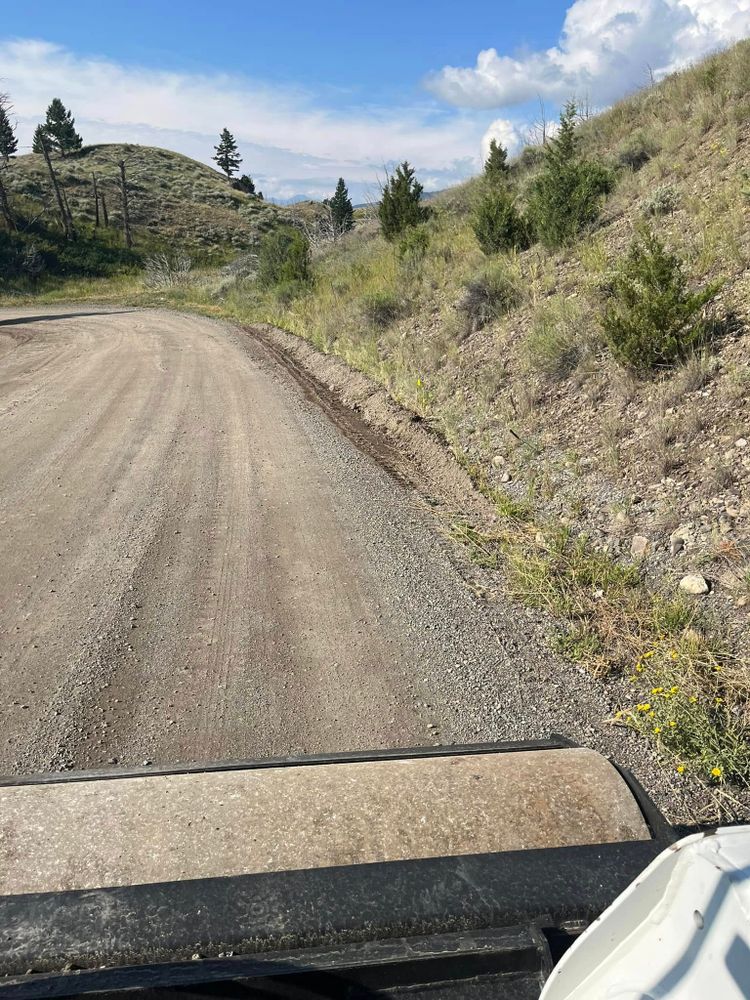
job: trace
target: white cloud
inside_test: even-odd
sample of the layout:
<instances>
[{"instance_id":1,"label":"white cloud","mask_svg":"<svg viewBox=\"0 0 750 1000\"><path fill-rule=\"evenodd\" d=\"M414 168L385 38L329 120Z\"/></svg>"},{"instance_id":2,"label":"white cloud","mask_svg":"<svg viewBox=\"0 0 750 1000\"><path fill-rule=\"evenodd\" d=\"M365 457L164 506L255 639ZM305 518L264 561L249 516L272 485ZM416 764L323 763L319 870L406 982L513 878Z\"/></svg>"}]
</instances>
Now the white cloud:
<instances>
[{"instance_id":1,"label":"white cloud","mask_svg":"<svg viewBox=\"0 0 750 1000\"><path fill-rule=\"evenodd\" d=\"M503 118L493 121L488 127L481 140L482 161L485 162L489 154L490 141L494 139L507 150L511 157L518 152L525 141L525 136L515 123Z\"/></svg>"},{"instance_id":2,"label":"white cloud","mask_svg":"<svg viewBox=\"0 0 750 1000\"><path fill-rule=\"evenodd\" d=\"M649 69L658 77L712 51L750 34L750 0L575 0L567 11L559 43L550 49L514 56L502 55L493 47L480 52L474 68L447 67L429 77L426 84L433 93L449 103L463 108L491 108L517 105L540 97L560 101L575 95L588 95L597 105L606 105L646 80Z\"/></svg>"},{"instance_id":3,"label":"white cloud","mask_svg":"<svg viewBox=\"0 0 750 1000\"><path fill-rule=\"evenodd\" d=\"M430 107L383 108L369 107L338 109L323 105L312 93L293 87L274 87L238 75L177 73L123 65L107 59L77 56L62 47L42 40L0 40L0 89L10 93L19 121L20 144L29 146L34 125L40 121L51 98L58 95L72 111L86 143L123 141L165 146L209 163L219 130L226 124L235 135L244 159L242 169L254 175L267 196L282 198L301 193L316 195L330 191L340 175L344 175L354 196L372 185L387 165L406 159L442 186L457 182L478 169L481 137L487 122L474 115L457 112L439 113Z\"/></svg>"}]
</instances>

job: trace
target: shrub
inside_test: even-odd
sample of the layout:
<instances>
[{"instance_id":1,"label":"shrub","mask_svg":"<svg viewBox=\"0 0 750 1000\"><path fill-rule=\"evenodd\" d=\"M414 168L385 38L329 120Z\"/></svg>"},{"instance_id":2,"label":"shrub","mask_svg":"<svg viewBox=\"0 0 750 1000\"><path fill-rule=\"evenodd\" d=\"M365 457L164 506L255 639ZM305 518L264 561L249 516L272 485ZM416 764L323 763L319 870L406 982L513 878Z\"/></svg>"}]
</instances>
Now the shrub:
<instances>
[{"instance_id":1,"label":"shrub","mask_svg":"<svg viewBox=\"0 0 750 1000\"><path fill-rule=\"evenodd\" d=\"M541 241L549 248L556 248L569 242L587 225L594 221L600 213L603 196L612 190L614 183L613 174L602 165L580 158L576 130L576 105L570 102L561 115L558 135L544 146L544 161L542 169L531 185L529 197L528 215Z\"/></svg>"},{"instance_id":2,"label":"shrub","mask_svg":"<svg viewBox=\"0 0 750 1000\"><path fill-rule=\"evenodd\" d=\"M402 236L398 246L398 256L405 264L418 264L423 260L427 253L430 241L428 229L423 225L407 229Z\"/></svg>"},{"instance_id":3,"label":"shrub","mask_svg":"<svg viewBox=\"0 0 750 1000\"><path fill-rule=\"evenodd\" d=\"M267 287L288 282L305 282L309 280L310 270L310 248L306 237L297 229L290 227L280 227L264 236L260 243L258 259L258 280L261 285Z\"/></svg>"},{"instance_id":4,"label":"shrub","mask_svg":"<svg viewBox=\"0 0 750 1000\"><path fill-rule=\"evenodd\" d=\"M620 167L627 168L635 172L639 170L654 156L658 153L659 147L650 137L641 132L635 132L621 144L617 153L617 162Z\"/></svg>"},{"instance_id":5,"label":"shrub","mask_svg":"<svg viewBox=\"0 0 750 1000\"><path fill-rule=\"evenodd\" d=\"M407 229L425 222L429 216L429 209L421 204L423 186L416 180L413 168L405 161L396 170L393 175L389 175L383 188L378 213L382 231L386 239L393 241Z\"/></svg>"},{"instance_id":6,"label":"shrub","mask_svg":"<svg viewBox=\"0 0 750 1000\"><path fill-rule=\"evenodd\" d=\"M706 341L707 325L699 316L703 307L715 296L721 283L715 283L695 293L689 292L682 262L677 255L669 252L659 238L645 225L635 236L626 257L613 273L610 289L611 294L602 321L604 332L614 355L635 370L643 372L683 360Z\"/></svg>"},{"instance_id":7,"label":"shrub","mask_svg":"<svg viewBox=\"0 0 750 1000\"><path fill-rule=\"evenodd\" d=\"M361 303L362 313L366 320L377 327L385 327L399 318L403 310L403 305L401 301L395 294L385 291L369 293L363 297Z\"/></svg>"},{"instance_id":8,"label":"shrub","mask_svg":"<svg viewBox=\"0 0 750 1000\"><path fill-rule=\"evenodd\" d=\"M516 208L510 191L504 186L487 189L475 208L472 226L476 237L484 253L488 255L511 249L523 249L529 244L526 224Z\"/></svg>"},{"instance_id":9,"label":"shrub","mask_svg":"<svg viewBox=\"0 0 750 1000\"><path fill-rule=\"evenodd\" d=\"M535 315L531 329L524 344L524 352L530 367L554 379L562 379L572 373L584 356L592 347L592 338L588 332L587 317L578 299L557 298L542 306Z\"/></svg>"},{"instance_id":10,"label":"shrub","mask_svg":"<svg viewBox=\"0 0 750 1000\"><path fill-rule=\"evenodd\" d=\"M161 288L172 287L185 281L192 267L192 262L189 256L179 251L173 254L162 252L146 258L145 263L145 276L144 280L147 287L154 288Z\"/></svg>"},{"instance_id":11,"label":"shrub","mask_svg":"<svg viewBox=\"0 0 750 1000\"><path fill-rule=\"evenodd\" d=\"M501 316L510 312L520 303L522 296L519 278L506 266L493 265L486 268L479 276L467 283L464 296L457 307L465 315L469 332L475 332Z\"/></svg>"},{"instance_id":12,"label":"shrub","mask_svg":"<svg viewBox=\"0 0 750 1000\"><path fill-rule=\"evenodd\" d=\"M642 210L644 215L659 216L673 213L679 204L680 196L679 190L673 184L664 184L656 187L642 202Z\"/></svg>"},{"instance_id":13,"label":"shrub","mask_svg":"<svg viewBox=\"0 0 750 1000\"><path fill-rule=\"evenodd\" d=\"M530 170L540 165L544 160L544 147L540 145L527 145L521 152L518 157L517 163L519 168L523 170Z\"/></svg>"}]
</instances>

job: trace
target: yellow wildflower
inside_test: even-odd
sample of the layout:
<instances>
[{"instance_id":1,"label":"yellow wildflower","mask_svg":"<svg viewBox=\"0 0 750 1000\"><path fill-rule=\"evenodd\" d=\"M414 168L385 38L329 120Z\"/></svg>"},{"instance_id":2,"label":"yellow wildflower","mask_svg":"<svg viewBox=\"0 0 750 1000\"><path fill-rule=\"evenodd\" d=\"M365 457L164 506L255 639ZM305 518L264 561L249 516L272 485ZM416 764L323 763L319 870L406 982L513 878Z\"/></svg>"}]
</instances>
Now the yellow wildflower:
<instances>
[{"instance_id":1,"label":"yellow wildflower","mask_svg":"<svg viewBox=\"0 0 750 1000\"><path fill-rule=\"evenodd\" d=\"M658 694L663 693L664 690L663 687L655 687L651 689L651 694Z\"/></svg>"},{"instance_id":2,"label":"yellow wildflower","mask_svg":"<svg viewBox=\"0 0 750 1000\"><path fill-rule=\"evenodd\" d=\"M651 651L647 651L644 655L644 658L649 658L654 656L655 655L655 651L653 650L649 650Z\"/></svg>"},{"instance_id":3,"label":"yellow wildflower","mask_svg":"<svg viewBox=\"0 0 750 1000\"><path fill-rule=\"evenodd\" d=\"M672 720L670 720L669 725L670 728L676 728L677 724L676 721Z\"/></svg>"},{"instance_id":4,"label":"yellow wildflower","mask_svg":"<svg viewBox=\"0 0 750 1000\"><path fill-rule=\"evenodd\" d=\"M711 776L718 778L722 776L723 772L721 767L715 766L711 771Z\"/></svg>"},{"instance_id":5,"label":"yellow wildflower","mask_svg":"<svg viewBox=\"0 0 750 1000\"><path fill-rule=\"evenodd\" d=\"M651 709L649 708L651 707L649 703L642 703L637 706L637 710L643 712L647 712Z\"/></svg>"},{"instance_id":6,"label":"yellow wildflower","mask_svg":"<svg viewBox=\"0 0 750 1000\"><path fill-rule=\"evenodd\" d=\"M677 772L680 774L684 773L685 769L685 765L683 764L678 764L676 768Z\"/></svg>"},{"instance_id":7,"label":"yellow wildflower","mask_svg":"<svg viewBox=\"0 0 750 1000\"><path fill-rule=\"evenodd\" d=\"M662 730L660 726L655 726L653 729L653 733L658 735L659 734L660 734Z\"/></svg>"},{"instance_id":8,"label":"yellow wildflower","mask_svg":"<svg viewBox=\"0 0 750 1000\"><path fill-rule=\"evenodd\" d=\"M679 689L680 688L676 685L670 688L670 694L674 694L678 693Z\"/></svg>"},{"instance_id":9,"label":"yellow wildflower","mask_svg":"<svg viewBox=\"0 0 750 1000\"><path fill-rule=\"evenodd\" d=\"M724 699L720 697L716 697L715 700L715 705L719 705L723 704L724 700Z\"/></svg>"},{"instance_id":10,"label":"yellow wildflower","mask_svg":"<svg viewBox=\"0 0 750 1000\"><path fill-rule=\"evenodd\" d=\"M697 702L698 698L694 695L692 695L688 698L689 702L693 704Z\"/></svg>"},{"instance_id":11,"label":"yellow wildflower","mask_svg":"<svg viewBox=\"0 0 750 1000\"><path fill-rule=\"evenodd\" d=\"M670 659L674 661L678 659L679 658L679 654L675 650L671 650L669 656L670 654Z\"/></svg>"}]
</instances>

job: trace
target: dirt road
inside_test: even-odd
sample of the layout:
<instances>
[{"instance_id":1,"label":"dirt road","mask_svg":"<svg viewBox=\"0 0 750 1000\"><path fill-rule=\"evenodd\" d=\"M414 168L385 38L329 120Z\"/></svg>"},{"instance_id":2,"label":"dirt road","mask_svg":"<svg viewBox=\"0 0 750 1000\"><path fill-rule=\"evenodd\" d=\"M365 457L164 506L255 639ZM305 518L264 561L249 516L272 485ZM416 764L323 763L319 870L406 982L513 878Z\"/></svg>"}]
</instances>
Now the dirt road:
<instances>
[{"instance_id":1,"label":"dirt road","mask_svg":"<svg viewBox=\"0 0 750 1000\"><path fill-rule=\"evenodd\" d=\"M249 757L316 751L541 736L560 731L619 756L654 787L655 768L641 748L603 724L609 710L601 688L545 651L538 624L515 606L479 601L462 580L424 502L352 443L259 340L227 325L163 311L0 310L0 772Z\"/></svg>"},{"instance_id":2,"label":"dirt road","mask_svg":"<svg viewBox=\"0 0 750 1000\"><path fill-rule=\"evenodd\" d=\"M428 739L430 718L415 708L407 688L415 659L388 623L401 601L382 587L377 531L387 530L362 483L362 525L347 506L346 494L364 460L303 398L257 346L210 322L164 314L126 312L31 319L8 313L0 315L5 352L0 363L0 433L2 621L0 768L6 770L125 761L221 758Z\"/></svg>"}]
</instances>

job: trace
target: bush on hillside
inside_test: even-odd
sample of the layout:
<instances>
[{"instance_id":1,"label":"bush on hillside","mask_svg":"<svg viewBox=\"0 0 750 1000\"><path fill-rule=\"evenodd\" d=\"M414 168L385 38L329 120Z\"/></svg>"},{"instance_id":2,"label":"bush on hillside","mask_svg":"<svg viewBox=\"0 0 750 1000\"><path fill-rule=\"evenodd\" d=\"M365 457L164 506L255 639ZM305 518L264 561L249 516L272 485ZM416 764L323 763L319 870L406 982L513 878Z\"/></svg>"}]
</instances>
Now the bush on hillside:
<instances>
[{"instance_id":1,"label":"bush on hillside","mask_svg":"<svg viewBox=\"0 0 750 1000\"><path fill-rule=\"evenodd\" d=\"M414 169L405 161L396 170L394 174L389 175L383 188L378 213L382 232L386 239L392 242L410 227L415 227L426 221L430 213L429 208L421 204L423 187L416 179Z\"/></svg>"},{"instance_id":2,"label":"bush on hillside","mask_svg":"<svg viewBox=\"0 0 750 1000\"><path fill-rule=\"evenodd\" d=\"M536 234L547 247L554 249L568 243L599 216L604 196L612 190L614 183L613 173L604 167L580 156L576 131L576 105L570 102L561 115L559 132L555 138L549 140L544 148L544 162L540 172L531 185L529 196L528 215Z\"/></svg>"},{"instance_id":3,"label":"bush on hillside","mask_svg":"<svg viewBox=\"0 0 750 1000\"><path fill-rule=\"evenodd\" d=\"M385 328L401 316L403 311L403 304L401 299L393 293L386 291L368 293L362 298L361 303L362 314L367 321L376 327Z\"/></svg>"},{"instance_id":4,"label":"bush on hillside","mask_svg":"<svg viewBox=\"0 0 750 1000\"><path fill-rule=\"evenodd\" d=\"M263 236L260 244L258 256L258 282L265 287L270 287L284 283L307 282L310 276L310 245L304 234L292 227L281 227Z\"/></svg>"},{"instance_id":5,"label":"bush on hillside","mask_svg":"<svg viewBox=\"0 0 750 1000\"><path fill-rule=\"evenodd\" d=\"M398 250L398 256L405 264L417 264L423 260L427 253L430 241L428 229L423 225L407 229L399 241Z\"/></svg>"},{"instance_id":6,"label":"bush on hillside","mask_svg":"<svg viewBox=\"0 0 750 1000\"><path fill-rule=\"evenodd\" d=\"M504 185L487 189L476 206L472 222L473 231L484 253L489 256L506 250L523 249L528 246L528 233L525 221L517 210L511 193Z\"/></svg>"},{"instance_id":7,"label":"bush on hillside","mask_svg":"<svg viewBox=\"0 0 750 1000\"><path fill-rule=\"evenodd\" d=\"M587 355L592 354L596 346L596 339L591 330L591 323L584 306L578 298L555 297L542 305L535 314L530 331L524 343L524 353L529 367L555 380L560 380L570 375Z\"/></svg>"},{"instance_id":8,"label":"bush on hillside","mask_svg":"<svg viewBox=\"0 0 750 1000\"><path fill-rule=\"evenodd\" d=\"M680 199L680 192L673 184L663 184L656 187L642 202L642 210L644 215L657 216L672 214L678 206Z\"/></svg>"},{"instance_id":9,"label":"bush on hillside","mask_svg":"<svg viewBox=\"0 0 750 1000\"><path fill-rule=\"evenodd\" d=\"M144 282L148 288L164 288L173 287L186 281L192 267L192 260L187 254L181 251L177 251L173 253L161 252L146 258L145 263L145 273Z\"/></svg>"},{"instance_id":10,"label":"bush on hillside","mask_svg":"<svg viewBox=\"0 0 750 1000\"><path fill-rule=\"evenodd\" d=\"M635 172L639 170L654 156L659 152L659 147L649 136L642 132L635 132L622 143L617 152L617 162L620 167L627 168Z\"/></svg>"},{"instance_id":11,"label":"bush on hillside","mask_svg":"<svg viewBox=\"0 0 750 1000\"><path fill-rule=\"evenodd\" d=\"M463 313L466 319L468 332L476 332L493 321L510 312L522 301L522 291L518 275L502 262L489 266L475 278L467 283L464 296L458 305L459 311Z\"/></svg>"},{"instance_id":12,"label":"bush on hillside","mask_svg":"<svg viewBox=\"0 0 750 1000\"><path fill-rule=\"evenodd\" d=\"M645 225L635 236L626 257L615 270L611 279L610 296L602 320L603 329L614 356L638 372L644 373L682 361L705 343L708 333L707 323L701 316L702 308L716 295L721 283L713 283L695 294L689 291L682 261L676 254L669 252L659 238Z\"/></svg>"}]
</instances>

